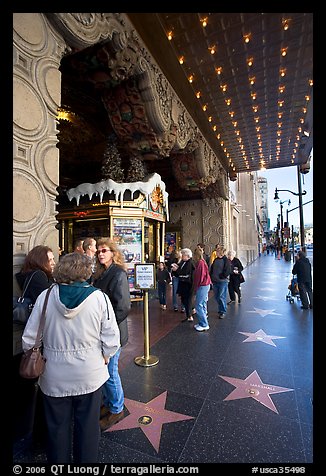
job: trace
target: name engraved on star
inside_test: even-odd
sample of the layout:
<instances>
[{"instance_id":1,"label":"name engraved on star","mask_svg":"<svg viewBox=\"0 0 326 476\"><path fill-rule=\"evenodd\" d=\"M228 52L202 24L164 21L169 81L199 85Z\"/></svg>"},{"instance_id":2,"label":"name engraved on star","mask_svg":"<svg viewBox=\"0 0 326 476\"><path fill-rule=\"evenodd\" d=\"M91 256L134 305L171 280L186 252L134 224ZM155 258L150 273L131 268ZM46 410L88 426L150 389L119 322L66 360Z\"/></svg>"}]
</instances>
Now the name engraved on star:
<instances>
[{"instance_id":1,"label":"name engraved on star","mask_svg":"<svg viewBox=\"0 0 326 476\"><path fill-rule=\"evenodd\" d=\"M162 414L164 414L164 410L162 411L158 409L151 407L146 406L145 409L151 413Z\"/></svg>"},{"instance_id":2,"label":"name engraved on star","mask_svg":"<svg viewBox=\"0 0 326 476\"><path fill-rule=\"evenodd\" d=\"M250 383L251 387L256 387L264 389L266 389L274 391L275 389L275 387L266 385L261 385L252 383L251 385Z\"/></svg>"}]
</instances>

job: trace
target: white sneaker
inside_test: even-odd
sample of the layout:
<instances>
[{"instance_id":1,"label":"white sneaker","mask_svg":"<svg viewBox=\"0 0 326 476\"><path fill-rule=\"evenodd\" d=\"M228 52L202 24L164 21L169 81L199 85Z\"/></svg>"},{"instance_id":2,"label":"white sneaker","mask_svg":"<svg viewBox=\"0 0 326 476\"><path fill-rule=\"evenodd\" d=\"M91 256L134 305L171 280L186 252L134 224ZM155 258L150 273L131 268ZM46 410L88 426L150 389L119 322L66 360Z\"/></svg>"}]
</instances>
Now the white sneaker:
<instances>
[{"instance_id":1,"label":"white sneaker","mask_svg":"<svg viewBox=\"0 0 326 476\"><path fill-rule=\"evenodd\" d=\"M207 331L209 330L209 326L204 326L206 327L201 326L198 324L194 326L195 330L200 332Z\"/></svg>"}]
</instances>

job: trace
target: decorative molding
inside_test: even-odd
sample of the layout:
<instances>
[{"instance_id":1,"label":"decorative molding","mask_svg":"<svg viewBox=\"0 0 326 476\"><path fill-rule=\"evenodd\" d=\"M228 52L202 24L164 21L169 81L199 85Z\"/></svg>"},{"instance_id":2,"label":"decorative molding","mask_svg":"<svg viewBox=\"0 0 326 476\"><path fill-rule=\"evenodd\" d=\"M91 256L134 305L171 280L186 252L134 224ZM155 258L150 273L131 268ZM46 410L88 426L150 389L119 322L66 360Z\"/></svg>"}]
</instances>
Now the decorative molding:
<instances>
[{"instance_id":1,"label":"decorative molding","mask_svg":"<svg viewBox=\"0 0 326 476\"><path fill-rule=\"evenodd\" d=\"M113 13L45 13L50 21L60 33L69 46L77 51L108 39L111 40L116 51L120 50L126 47L127 43L127 38L124 24L119 20L119 16Z\"/></svg>"}]
</instances>

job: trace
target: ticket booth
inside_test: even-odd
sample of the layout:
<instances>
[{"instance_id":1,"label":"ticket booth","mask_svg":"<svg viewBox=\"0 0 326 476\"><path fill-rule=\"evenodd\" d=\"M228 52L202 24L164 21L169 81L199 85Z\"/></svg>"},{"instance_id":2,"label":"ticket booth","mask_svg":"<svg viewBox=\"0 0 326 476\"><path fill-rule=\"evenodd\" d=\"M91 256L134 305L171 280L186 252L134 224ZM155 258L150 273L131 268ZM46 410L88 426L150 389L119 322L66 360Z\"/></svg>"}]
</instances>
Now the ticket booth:
<instances>
[{"instance_id":1,"label":"ticket booth","mask_svg":"<svg viewBox=\"0 0 326 476\"><path fill-rule=\"evenodd\" d=\"M58 207L57 219L59 223L59 247L68 252L72 252L75 240L79 238L108 236L118 243L128 265L128 277L132 301L141 299L142 292L134 288L134 264L148 262L155 263L159 261L164 254L165 223L168 218L168 196L165 190L165 185L158 174L150 174L144 182L118 183L111 180L102 181L97 184L82 184L75 188L67 191L68 201Z\"/></svg>"}]
</instances>

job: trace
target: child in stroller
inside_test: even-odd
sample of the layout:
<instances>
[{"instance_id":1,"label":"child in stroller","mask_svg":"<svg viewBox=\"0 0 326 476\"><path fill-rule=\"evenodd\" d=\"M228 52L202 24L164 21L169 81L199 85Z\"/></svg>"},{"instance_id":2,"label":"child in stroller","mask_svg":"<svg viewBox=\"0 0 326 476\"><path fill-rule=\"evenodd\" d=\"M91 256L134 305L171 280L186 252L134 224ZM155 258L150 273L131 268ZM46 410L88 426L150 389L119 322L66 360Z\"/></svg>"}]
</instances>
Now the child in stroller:
<instances>
[{"instance_id":1,"label":"child in stroller","mask_svg":"<svg viewBox=\"0 0 326 476\"><path fill-rule=\"evenodd\" d=\"M292 302L293 304L295 296L296 297L298 301L300 298L299 290L296 276L293 276L288 287L289 291L287 295L286 294L286 298L291 304Z\"/></svg>"}]
</instances>

